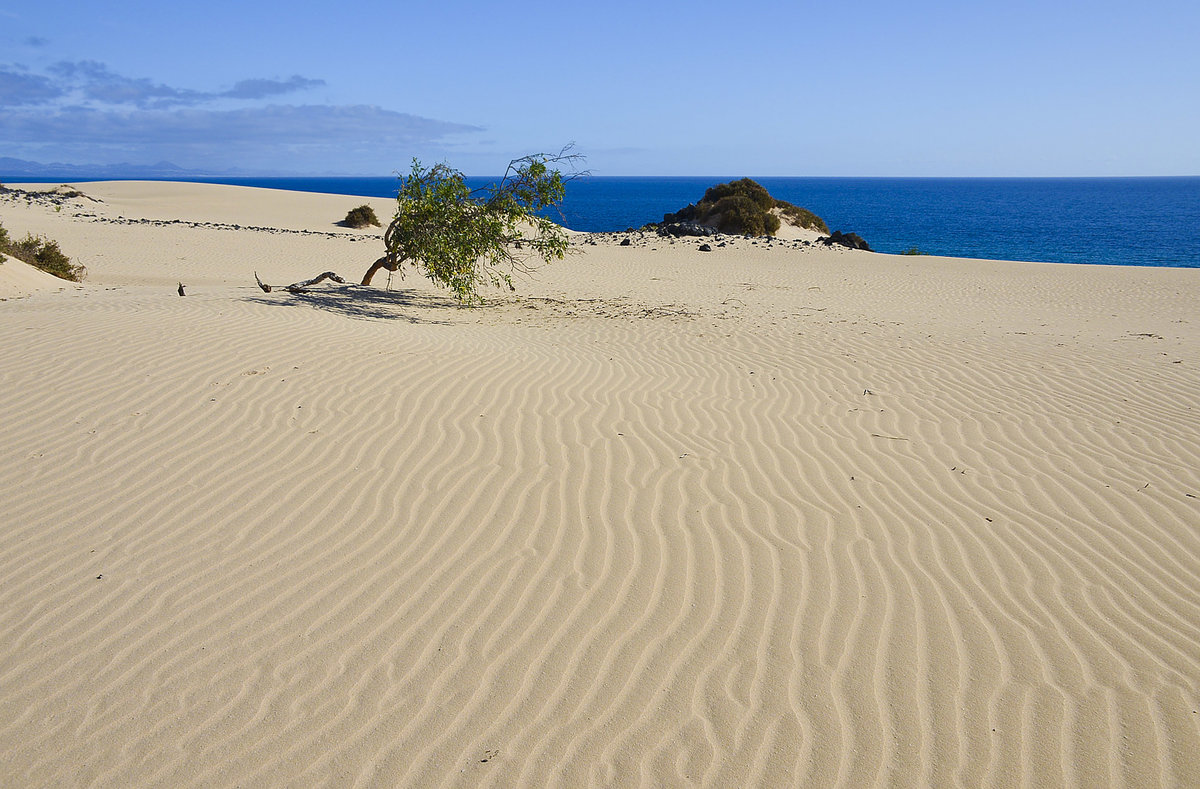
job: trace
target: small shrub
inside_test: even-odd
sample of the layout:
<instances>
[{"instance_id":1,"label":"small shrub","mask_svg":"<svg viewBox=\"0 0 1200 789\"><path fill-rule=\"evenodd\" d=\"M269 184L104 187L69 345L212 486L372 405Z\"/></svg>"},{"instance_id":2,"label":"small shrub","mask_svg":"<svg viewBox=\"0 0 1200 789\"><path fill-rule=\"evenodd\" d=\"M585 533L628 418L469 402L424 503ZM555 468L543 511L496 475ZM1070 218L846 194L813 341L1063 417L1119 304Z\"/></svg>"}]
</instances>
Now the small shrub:
<instances>
[{"instance_id":1,"label":"small shrub","mask_svg":"<svg viewBox=\"0 0 1200 789\"><path fill-rule=\"evenodd\" d=\"M905 250L900 254L914 256L926 255L927 253L923 252L917 247L915 246Z\"/></svg>"},{"instance_id":2,"label":"small shrub","mask_svg":"<svg viewBox=\"0 0 1200 789\"><path fill-rule=\"evenodd\" d=\"M370 226L374 226L379 227L381 224L372 207L364 204L349 211L341 224L353 228L364 228Z\"/></svg>"},{"instance_id":3,"label":"small shrub","mask_svg":"<svg viewBox=\"0 0 1200 789\"><path fill-rule=\"evenodd\" d=\"M756 236L772 235L781 227L779 218L767 210L763 210L761 203L752 196L744 193L732 193L721 198L708 210L706 219L714 219L719 217L717 227L721 232L734 233Z\"/></svg>"},{"instance_id":4,"label":"small shrub","mask_svg":"<svg viewBox=\"0 0 1200 789\"><path fill-rule=\"evenodd\" d=\"M699 204L691 204L677 212L664 215L663 223L696 222L716 227L721 232L751 235L774 235L781 227L780 214L792 224L826 233L828 229L823 220L808 210L773 198L763 186L748 177L708 188Z\"/></svg>"},{"instance_id":5,"label":"small shrub","mask_svg":"<svg viewBox=\"0 0 1200 789\"><path fill-rule=\"evenodd\" d=\"M82 281L86 273L86 268L81 265L75 265L61 250L57 242L52 240L27 234L25 238L18 242L14 242L9 239L6 232L0 227L0 251L60 278L77 282Z\"/></svg>"},{"instance_id":6,"label":"small shrub","mask_svg":"<svg viewBox=\"0 0 1200 789\"><path fill-rule=\"evenodd\" d=\"M731 197L740 197L756 206L761 211L768 211L773 207L775 202L766 189L752 179L744 178L724 184L720 184L706 190L701 206L706 203L717 204L722 200Z\"/></svg>"},{"instance_id":7,"label":"small shrub","mask_svg":"<svg viewBox=\"0 0 1200 789\"><path fill-rule=\"evenodd\" d=\"M787 219L794 225L828 234L829 230L824 220L810 210L782 201L776 201L776 206Z\"/></svg>"}]
</instances>

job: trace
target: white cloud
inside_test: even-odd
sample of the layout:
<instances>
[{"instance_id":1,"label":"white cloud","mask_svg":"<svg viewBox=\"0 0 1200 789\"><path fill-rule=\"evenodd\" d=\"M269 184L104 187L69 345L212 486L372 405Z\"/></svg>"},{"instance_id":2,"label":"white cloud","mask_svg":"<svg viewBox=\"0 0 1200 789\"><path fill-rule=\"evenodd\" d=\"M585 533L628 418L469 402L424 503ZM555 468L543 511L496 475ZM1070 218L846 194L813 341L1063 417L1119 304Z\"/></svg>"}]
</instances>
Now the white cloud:
<instances>
[{"instance_id":1,"label":"white cloud","mask_svg":"<svg viewBox=\"0 0 1200 789\"><path fill-rule=\"evenodd\" d=\"M48 77L29 73L18 66L0 67L0 108L43 105L64 96L64 90Z\"/></svg>"},{"instance_id":2,"label":"white cloud","mask_svg":"<svg viewBox=\"0 0 1200 789\"><path fill-rule=\"evenodd\" d=\"M91 61L63 61L50 67L47 74L34 74L15 66L0 68L0 140L7 153L21 157L102 163L170 160L186 167L288 167L294 169L352 167L380 154L445 144L455 136L480 132L481 128L367 105L265 104L261 101L325 85L324 81L296 75L286 79L255 78L242 80L225 90L200 91L117 74L102 63ZM230 109L230 101L252 105Z\"/></svg>"}]
</instances>

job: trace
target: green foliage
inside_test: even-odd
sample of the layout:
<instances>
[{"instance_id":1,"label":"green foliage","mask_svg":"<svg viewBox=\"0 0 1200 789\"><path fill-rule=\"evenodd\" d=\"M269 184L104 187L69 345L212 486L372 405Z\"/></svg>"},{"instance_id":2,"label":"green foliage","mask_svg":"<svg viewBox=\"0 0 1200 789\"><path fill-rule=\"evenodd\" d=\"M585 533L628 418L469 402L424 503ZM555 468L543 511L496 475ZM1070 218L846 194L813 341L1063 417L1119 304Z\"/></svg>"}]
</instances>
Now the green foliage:
<instances>
[{"instance_id":1,"label":"green foliage","mask_svg":"<svg viewBox=\"0 0 1200 789\"><path fill-rule=\"evenodd\" d=\"M411 173L403 179L398 196L396 214L383 235L387 253L367 273L362 283L367 285L377 268L402 271L405 263L419 267L431 281L450 290L461 302L474 303L481 301L478 291L482 285L513 287L511 272L531 271L530 259L537 256L546 262L564 257L569 244L565 231L538 212L560 203L565 193L565 178L553 165L580 158L563 152L555 156L539 154L512 161L500 182L472 192L466 185L462 173L443 163L426 169L414 158Z\"/></svg>"},{"instance_id":2,"label":"green foliage","mask_svg":"<svg viewBox=\"0 0 1200 789\"><path fill-rule=\"evenodd\" d=\"M750 235L774 235L782 225L778 213L788 219L791 224L828 233L828 228L822 219L808 210L772 197L764 187L749 177L710 187L698 204L691 204L677 212L664 215L664 225L679 222L696 222L713 226L722 232Z\"/></svg>"},{"instance_id":3,"label":"green foliage","mask_svg":"<svg viewBox=\"0 0 1200 789\"><path fill-rule=\"evenodd\" d=\"M826 234L830 232L824 220L810 210L782 201L776 201L776 207L780 209L783 216L789 220L792 224L802 228L814 230Z\"/></svg>"},{"instance_id":4,"label":"green foliage","mask_svg":"<svg viewBox=\"0 0 1200 789\"><path fill-rule=\"evenodd\" d=\"M756 236L772 235L780 228L780 220L751 195L739 193L732 193L722 197L714 203L708 211L708 217L716 219L718 231L730 233L739 233Z\"/></svg>"},{"instance_id":5,"label":"green foliage","mask_svg":"<svg viewBox=\"0 0 1200 789\"><path fill-rule=\"evenodd\" d=\"M0 225L0 252L11 256L60 278L78 282L85 276L86 268L81 265L75 265L61 250L57 242L43 237L35 237L29 234L21 241L15 242L10 239L6 230Z\"/></svg>"},{"instance_id":6,"label":"green foliage","mask_svg":"<svg viewBox=\"0 0 1200 789\"><path fill-rule=\"evenodd\" d=\"M905 250L900 254L904 255L915 256L926 255L927 253L923 252L917 247L915 246Z\"/></svg>"},{"instance_id":7,"label":"green foliage","mask_svg":"<svg viewBox=\"0 0 1200 789\"><path fill-rule=\"evenodd\" d=\"M765 188L750 178L743 178L738 180L712 187L707 190L701 202L701 207L705 204L718 204L721 200L731 197L740 197L744 199L738 202L743 204L747 201L757 207L759 211L768 211L773 207L775 202Z\"/></svg>"},{"instance_id":8,"label":"green foliage","mask_svg":"<svg viewBox=\"0 0 1200 789\"><path fill-rule=\"evenodd\" d=\"M376 214L371 206L364 204L349 211L341 224L353 228L364 228L370 226L378 227L382 225Z\"/></svg>"}]
</instances>

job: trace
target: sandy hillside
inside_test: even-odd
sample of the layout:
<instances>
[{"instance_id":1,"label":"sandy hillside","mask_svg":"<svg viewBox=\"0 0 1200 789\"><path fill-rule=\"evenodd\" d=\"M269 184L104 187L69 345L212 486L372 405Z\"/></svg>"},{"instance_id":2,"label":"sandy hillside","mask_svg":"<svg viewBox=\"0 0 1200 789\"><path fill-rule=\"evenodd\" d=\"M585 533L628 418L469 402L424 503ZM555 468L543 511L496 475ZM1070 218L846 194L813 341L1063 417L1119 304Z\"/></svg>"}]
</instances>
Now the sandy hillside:
<instances>
[{"instance_id":1,"label":"sandy hillside","mask_svg":"<svg viewBox=\"0 0 1200 789\"><path fill-rule=\"evenodd\" d=\"M0 283L0 494L0 782L4 786L1131 786L1200 786L1200 271L986 262L831 250L799 241L694 240L578 235L577 253L480 309L459 308L417 276L296 296L259 291L252 274L279 285L332 269L355 281L382 249L378 230L349 230L333 224L362 201L390 217L389 201L202 185L117 183L77 185L84 195L61 201L0 199L0 220L12 235L46 233L90 273L83 289L38 290Z\"/></svg>"}]
</instances>

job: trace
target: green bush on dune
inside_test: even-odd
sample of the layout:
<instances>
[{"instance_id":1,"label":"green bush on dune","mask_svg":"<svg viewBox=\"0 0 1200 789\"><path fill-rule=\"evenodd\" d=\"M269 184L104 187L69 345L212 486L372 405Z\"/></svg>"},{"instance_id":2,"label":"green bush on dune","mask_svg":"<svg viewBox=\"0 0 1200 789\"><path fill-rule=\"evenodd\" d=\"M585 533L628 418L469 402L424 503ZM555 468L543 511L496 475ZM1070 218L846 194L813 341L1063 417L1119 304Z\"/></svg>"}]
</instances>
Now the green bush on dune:
<instances>
[{"instance_id":1,"label":"green bush on dune","mask_svg":"<svg viewBox=\"0 0 1200 789\"><path fill-rule=\"evenodd\" d=\"M713 226L722 232L750 235L774 235L781 227L780 214L795 226L825 233L829 232L823 220L808 210L772 197L764 187L749 177L708 188L700 202L664 216L663 223L692 222Z\"/></svg>"},{"instance_id":2,"label":"green bush on dune","mask_svg":"<svg viewBox=\"0 0 1200 789\"><path fill-rule=\"evenodd\" d=\"M348 227L355 228L364 228L370 226L381 226L380 220L377 217L372 207L364 204L358 207L351 209L347 214L342 224Z\"/></svg>"},{"instance_id":3,"label":"green bush on dune","mask_svg":"<svg viewBox=\"0 0 1200 789\"><path fill-rule=\"evenodd\" d=\"M15 258L62 279L78 282L82 281L86 273L86 267L72 263L69 257L64 254L56 241L27 234L22 241L12 241L9 237L6 229L0 224L0 252Z\"/></svg>"}]
</instances>

